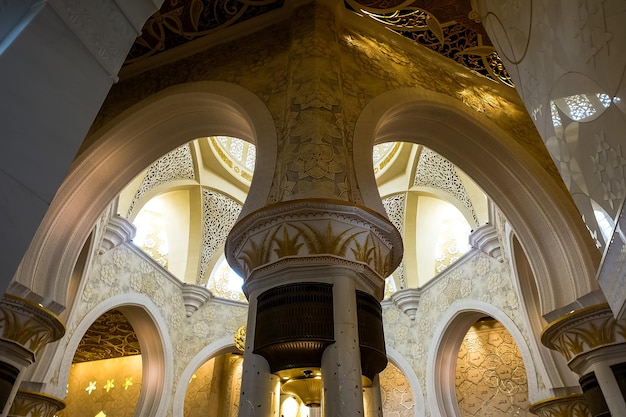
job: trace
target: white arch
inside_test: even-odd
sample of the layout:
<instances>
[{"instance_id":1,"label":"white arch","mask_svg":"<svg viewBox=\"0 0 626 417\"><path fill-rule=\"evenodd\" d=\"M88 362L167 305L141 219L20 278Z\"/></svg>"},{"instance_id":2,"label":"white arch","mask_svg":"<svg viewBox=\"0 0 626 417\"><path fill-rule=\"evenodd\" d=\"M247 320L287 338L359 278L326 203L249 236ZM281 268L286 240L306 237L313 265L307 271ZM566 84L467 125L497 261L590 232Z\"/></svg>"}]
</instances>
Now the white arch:
<instances>
[{"instance_id":1,"label":"white arch","mask_svg":"<svg viewBox=\"0 0 626 417\"><path fill-rule=\"evenodd\" d=\"M591 239L570 196L558 179L548 172L530 152L488 118L474 111L457 100L442 94L411 88L404 88L382 94L371 101L362 112L355 127L354 162L357 177L366 205L374 208L379 200L370 164L372 145L379 142L399 140L422 144L448 159L474 180L502 210L514 227L529 257L533 271L538 280L542 313L549 320L560 316L561 312L557 311L596 289L595 275L600 256Z\"/></svg>"},{"instance_id":2,"label":"white arch","mask_svg":"<svg viewBox=\"0 0 626 417\"><path fill-rule=\"evenodd\" d=\"M488 303L476 300L457 300L444 313L433 334L438 335L436 340L431 341L427 357L426 381L429 406L432 417L452 417L461 415L459 410L455 392L455 386L456 364L461 343L468 329L480 318L488 315L500 322L512 336L520 351L525 365L527 376L530 404L541 399L537 382L537 378L534 361L529 348L521 332L516 325L503 311Z\"/></svg>"},{"instance_id":3,"label":"white arch","mask_svg":"<svg viewBox=\"0 0 626 417\"><path fill-rule=\"evenodd\" d=\"M403 373L407 379L411 388L412 395L415 402L414 415L416 417L425 416L425 405L422 387L411 365L403 355L394 349L386 346L386 352L388 357Z\"/></svg>"},{"instance_id":4,"label":"white arch","mask_svg":"<svg viewBox=\"0 0 626 417\"><path fill-rule=\"evenodd\" d=\"M133 293L118 295L110 298L97 305L87 314L81 320L69 341L63 355L61 363L58 388L61 392L55 393L60 398L64 398L70 370L74 354L83 336L96 319L105 313L113 309L121 311L128 320L136 333L140 345L142 356L142 385L139 400L134 414L136 417L145 416L161 417L167 414L168 401L173 385L173 354L172 345L167 328L167 323L156 306L150 298L142 294Z\"/></svg>"},{"instance_id":5,"label":"white arch","mask_svg":"<svg viewBox=\"0 0 626 417\"><path fill-rule=\"evenodd\" d=\"M276 130L269 110L257 96L241 87L228 83L206 81L174 86L159 92L126 110L93 135L93 144L75 162L51 204L16 275L16 281L31 290L31 294L20 293L21 297L30 297L58 314L65 308L68 281L82 245L100 214L129 181L151 163L169 151L195 138L213 135L228 135L248 140L257 145L257 167L275 167ZM255 172L248 200L263 205L268 197L264 193L270 189L273 172L267 170ZM244 206L244 211L256 209L252 204Z\"/></svg>"},{"instance_id":6,"label":"white arch","mask_svg":"<svg viewBox=\"0 0 626 417\"><path fill-rule=\"evenodd\" d=\"M177 384L175 393L173 399L173 417L184 417L184 403L190 379L192 378L194 372L208 360L219 355L233 351L234 345L232 336L225 336L208 345L195 355L189 363L181 375Z\"/></svg>"}]
</instances>

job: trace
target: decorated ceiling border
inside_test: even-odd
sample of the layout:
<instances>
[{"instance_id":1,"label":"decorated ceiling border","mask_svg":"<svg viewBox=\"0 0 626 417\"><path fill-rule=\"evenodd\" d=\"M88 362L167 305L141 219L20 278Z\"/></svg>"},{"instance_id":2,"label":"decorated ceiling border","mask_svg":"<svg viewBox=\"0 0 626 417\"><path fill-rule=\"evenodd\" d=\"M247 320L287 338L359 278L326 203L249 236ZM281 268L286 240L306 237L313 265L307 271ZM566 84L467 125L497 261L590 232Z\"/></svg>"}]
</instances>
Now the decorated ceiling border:
<instances>
[{"instance_id":1,"label":"decorated ceiling border","mask_svg":"<svg viewBox=\"0 0 626 417\"><path fill-rule=\"evenodd\" d=\"M284 0L165 0L160 10L153 14L144 25L141 35L137 38L128 55L124 65L130 65L143 58L149 57L179 46L195 39L208 35L216 30L225 28L283 7Z\"/></svg>"},{"instance_id":2,"label":"decorated ceiling border","mask_svg":"<svg viewBox=\"0 0 626 417\"><path fill-rule=\"evenodd\" d=\"M381 23L393 31L433 50L480 74L514 88L513 83L500 58L491 43L480 21L480 17L472 8L469 0L345 0L346 7Z\"/></svg>"}]
</instances>

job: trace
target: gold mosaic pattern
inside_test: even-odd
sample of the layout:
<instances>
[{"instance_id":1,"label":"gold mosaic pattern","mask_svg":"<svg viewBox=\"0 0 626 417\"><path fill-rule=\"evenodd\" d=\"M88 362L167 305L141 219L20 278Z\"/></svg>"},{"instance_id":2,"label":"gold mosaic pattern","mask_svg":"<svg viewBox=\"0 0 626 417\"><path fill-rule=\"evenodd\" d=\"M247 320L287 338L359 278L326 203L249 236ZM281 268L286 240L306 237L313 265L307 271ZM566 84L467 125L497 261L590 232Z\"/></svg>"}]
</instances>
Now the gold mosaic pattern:
<instances>
[{"instance_id":1,"label":"gold mosaic pattern","mask_svg":"<svg viewBox=\"0 0 626 417\"><path fill-rule=\"evenodd\" d=\"M117 310L111 310L98 318L89 328L81 340L74 356L73 363L77 363L135 355L141 354L141 351L137 337L131 325L123 314Z\"/></svg>"},{"instance_id":2,"label":"gold mosaic pattern","mask_svg":"<svg viewBox=\"0 0 626 417\"><path fill-rule=\"evenodd\" d=\"M112 417L130 417L134 416L142 385L142 359L140 355L72 364L69 377L65 401L68 406L58 414L58 417L82 417L95 416L99 413Z\"/></svg>"},{"instance_id":3,"label":"gold mosaic pattern","mask_svg":"<svg viewBox=\"0 0 626 417\"><path fill-rule=\"evenodd\" d=\"M379 375L382 407L384 416L405 417L413 417L415 414L415 404L410 385L406 377L399 368L395 366L392 362L388 362L387 367Z\"/></svg>"},{"instance_id":4,"label":"gold mosaic pattern","mask_svg":"<svg viewBox=\"0 0 626 417\"><path fill-rule=\"evenodd\" d=\"M189 382L185 396L184 411L184 417L237 417L239 406L239 398L243 357L235 354L226 354L210 359L196 370Z\"/></svg>"},{"instance_id":5,"label":"gold mosaic pattern","mask_svg":"<svg viewBox=\"0 0 626 417\"><path fill-rule=\"evenodd\" d=\"M480 321L470 328L462 343L458 357L456 373L456 393L462 417L495 416L510 416L531 417L527 396L528 390L526 372L521 354L510 333L497 320L489 319Z\"/></svg>"}]
</instances>

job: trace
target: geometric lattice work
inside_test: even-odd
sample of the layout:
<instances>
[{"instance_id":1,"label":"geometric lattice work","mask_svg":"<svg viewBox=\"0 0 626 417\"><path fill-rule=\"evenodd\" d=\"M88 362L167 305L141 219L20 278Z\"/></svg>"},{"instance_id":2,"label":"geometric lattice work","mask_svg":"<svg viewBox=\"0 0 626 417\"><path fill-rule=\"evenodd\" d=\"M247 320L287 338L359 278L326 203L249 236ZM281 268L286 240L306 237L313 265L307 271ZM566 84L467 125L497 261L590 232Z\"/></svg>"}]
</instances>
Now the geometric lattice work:
<instances>
[{"instance_id":1,"label":"geometric lattice work","mask_svg":"<svg viewBox=\"0 0 626 417\"><path fill-rule=\"evenodd\" d=\"M185 144L163 156L149 166L143 179L133 198L128 210L127 218L131 217L137 204L145 194L149 192L152 188L170 181L185 179L195 180L195 174L192 156L189 144Z\"/></svg>"},{"instance_id":2,"label":"geometric lattice work","mask_svg":"<svg viewBox=\"0 0 626 417\"><path fill-rule=\"evenodd\" d=\"M383 199L382 202L388 217L391 222L400 233L403 238L404 236L404 224L405 210L406 194L396 194L396 195ZM399 283L401 288L407 288L405 272L404 261L398 267L394 272L394 274Z\"/></svg>"},{"instance_id":3,"label":"geometric lattice work","mask_svg":"<svg viewBox=\"0 0 626 417\"><path fill-rule=\"evenodd\" d=\"M200 270L198 275L197 284L202 285L206 283L208 279L205 275L208 266L215 257L221 255L217 253L222 249L228 235L240 214L241 210L241 205L237 202L226 196L213 190L203 188L202 192L203 202L203 239L200 266Z\"/></svg>"},{"instance_id":4,"label":"geometric lattice work","mask_svg":"<svg viewBox=\"0 0 626 417\"><path fill-rule=\"evenodd\" d=\"M466 189L463 184L461 179L458 174L454 165L446 159L428 148L423 148L418 164L414 182L414 186L426 186L442 190L448 193L460 202L464 206L468 209L474 222L473 227L478 226L479 222L473 206Z\"/></svg>"}]
</instances>

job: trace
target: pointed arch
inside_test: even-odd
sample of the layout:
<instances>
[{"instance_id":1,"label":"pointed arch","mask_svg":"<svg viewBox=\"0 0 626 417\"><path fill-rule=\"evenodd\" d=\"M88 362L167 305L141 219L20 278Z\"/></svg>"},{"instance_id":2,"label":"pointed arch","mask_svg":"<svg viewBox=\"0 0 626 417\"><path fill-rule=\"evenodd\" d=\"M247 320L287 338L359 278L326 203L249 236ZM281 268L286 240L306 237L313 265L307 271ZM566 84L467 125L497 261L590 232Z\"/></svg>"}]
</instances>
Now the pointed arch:
<instances>
[{"instance_id":1,"label":"pointed arch","mask_svg":"<svg viewBox=\"0 0 626 417\"><path fill-rule=\"evenodd\" d=\"M222 354L232 352L235 348L234 342L232 337L225 336L211 343L196 354L183 371L176 386L176 390L173 399L173 417L184 417L184 403L189 383L195 371L206 362L211 359Z\"/></svg>"},{"instance_id":2,"label":"pointed arch","mask_svg":"<svg viewBox=\"0 0 626 417\"><path fill-rule=\"evenodd\" d=\"M27 294L21 293L22 297L34 299L56 313L61 312L66 306L68 280L81 248L98 217L125 185L151 163L169 151L198 137L217 135L232 136L247 140L257 145L257 166L275 166L276 132L271 114L259 98L244 88L224 82L196 82L171 87L153 95L128 109L94 134L93 143L75 162L51 204L16 275L16 282L31 291ZM261 205L268 196L261 194L270 189L273 172L265 171L254 175L249 198Z\"/></svg>"},{"instance_id":3,"label":"pointed arch","mask_svg":"<svg viewBox=\"0 0 626 417\"><path fill-rule=\"evenodd\" d=\"M151 416L160 417L166 415L173 383L174 368L173 363L174 358L172 346L167 329L167 324L156 305L147 296L140 294L124 294L109 298L95 307L81 319L64 350L59 350L59 354L63 355L61 360L58 389L60 392L54 393L62 399L65 395L65 388L68 382L70 369L74 355L82 338L89 328L100 316L113 309L117 309L122 312L133 328L136 334L140 345L142 357L142 385L139 399L134 416Z\"/></svg>"},{"instance_id":4,"label":"pointed arch","mask_svg":"<svg viewBox=\"0 0 626 417\"><path fill-rule=\"evenodd\" d=\"M428 399L432 415L437 417L460 416L455 390L456 363L460 346L469 328L479 319L487 315L501 323L511 335L519 349L526 369L528 385L529 403L542 399L547 393L540 393L537 381L537 375L533 358L523 335L514 322L502 311L496 307L483 301L471 300L457 300L443 314L439 324L433 334L437 335L430 345L427 357L426 382Z\"/></svg>"},{"instance_id":5,"label":"pointed arch","mask_svg":"<svg viewBox=\"0 0 626 417\"><path fill-rule=\"evenodd\" d=\"M561 316L560 310L598 288L594 278L601 256L594 246L575 206L562 184L538 162L528 150L490 120L454 99L439 93L407 88L384 93L371 101L360 115L355 128L354 161L358 183L362 185L363 198L370 207L376 207L379 198L369 163L371 156L366 155L375 143L386 141L407 141L424 145L448 159L474 180L500 208L513 226L531 262L531 266L539 284L542 315L549 320Z\"/></svg>"}]
</instances>

